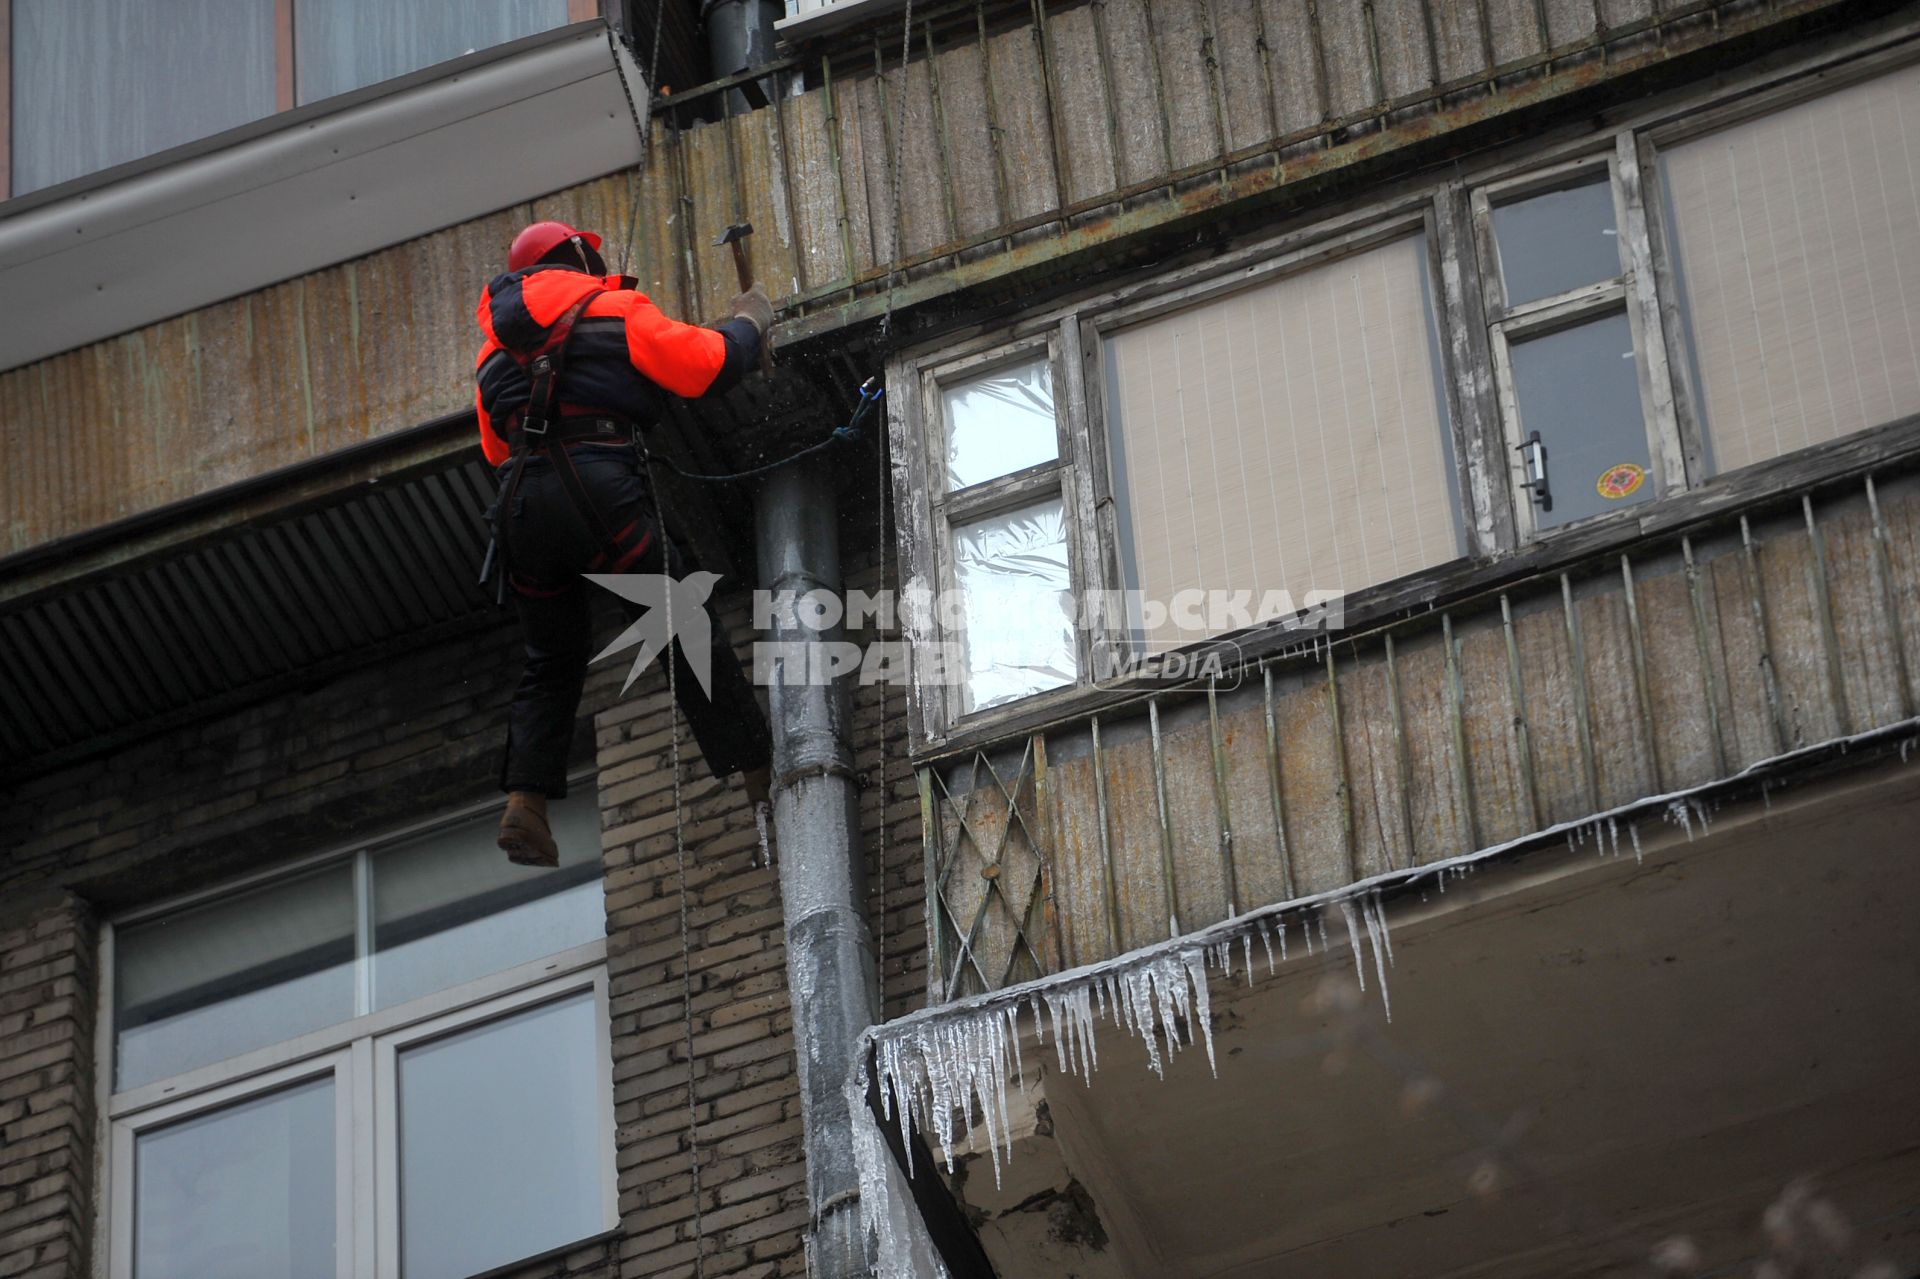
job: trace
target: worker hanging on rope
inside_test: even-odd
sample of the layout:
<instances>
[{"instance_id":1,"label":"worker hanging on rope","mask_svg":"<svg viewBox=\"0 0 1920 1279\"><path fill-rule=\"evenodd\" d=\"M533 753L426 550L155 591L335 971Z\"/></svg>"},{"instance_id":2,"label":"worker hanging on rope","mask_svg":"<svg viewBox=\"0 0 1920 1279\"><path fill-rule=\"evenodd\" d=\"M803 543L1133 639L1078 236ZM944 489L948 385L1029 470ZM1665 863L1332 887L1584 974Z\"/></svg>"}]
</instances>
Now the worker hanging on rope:
<instances>
[{"instance_id":1,"label":"worker hanging on rope","mask_svg":"<svg viewBox=\"0 0 1920 1279\"><path fill-rule=\"evenodd\" d=\"M477 360L477 404L481 445L502 486L492 517L498 571L523 625L525 668L512 701L501 783L509 796L497 843L516 864L555 866L559 857L547 820L547 804L566 792L566 765L591 647L587 573L664 573L679 581L686 566L665 533L644 455L646 431L662 417L668 396L691 398L722 393L756 365L773 309L757 284L733 298L730 318L710 328L676 322L660 312L628 277L608 275L599 236L548 220L525 227L509 247L508 270L485 286L477 317L485 339ZM671 636L672 674L679 704L715 778L741 774L750 803L767 800L770 739L764 715L720 625L712 626L708 694Z\"/></svg>"}]
</instances>

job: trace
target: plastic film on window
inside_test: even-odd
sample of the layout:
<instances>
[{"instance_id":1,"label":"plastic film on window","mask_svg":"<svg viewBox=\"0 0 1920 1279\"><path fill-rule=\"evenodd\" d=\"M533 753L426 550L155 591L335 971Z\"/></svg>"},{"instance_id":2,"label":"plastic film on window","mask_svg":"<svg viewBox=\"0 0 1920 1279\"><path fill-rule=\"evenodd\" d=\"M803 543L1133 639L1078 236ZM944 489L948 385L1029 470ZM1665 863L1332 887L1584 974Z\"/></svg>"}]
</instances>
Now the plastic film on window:
<instances>
[{"instance_id":1,"label":"plastic film on window","mask_svg":"<svg viewBox=\"0 0 1920 1279\"><path fill-rule=\"evenodd\" d=\"M966 648L966 709L976 711L1073 682L1078 673L1066 520L1062 501L1058 498L954 527L954 559L957 581L965 600Z\"/></svg>"},{"instance_id":2,"label":"plastic film on window","mask_svg":"<svg viewBox=\"0 0 1920 1279\"><path fill-rule=\"evenodd\" d=\"M955 491L1058 458L1055 406L1048 361L1043 357L947 387L943 394L947 424L946 455L948 491Z\"/></svg>"}]
</instances>

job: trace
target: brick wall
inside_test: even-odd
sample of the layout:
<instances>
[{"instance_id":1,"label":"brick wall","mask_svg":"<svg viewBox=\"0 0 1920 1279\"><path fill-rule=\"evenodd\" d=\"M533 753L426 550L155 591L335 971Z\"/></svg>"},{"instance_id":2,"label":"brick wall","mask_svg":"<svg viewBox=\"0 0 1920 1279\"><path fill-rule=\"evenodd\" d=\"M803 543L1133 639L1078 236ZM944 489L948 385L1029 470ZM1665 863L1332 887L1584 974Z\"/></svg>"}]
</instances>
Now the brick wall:
<instances>
[{"instance_id":1,"label":"brick wall","mask_svg":"<svg viewBox=\"0 0 1920 1279\"><path fill-rule=\"evenodd\" d=\"M36 1279L87 1271L95 1115L93 1066L95 934L92 911L69 894L44 894L35 902L13 902L12 921L0 929L0 1275Z\"/></svg>"},{"instance_id":2,"label":"brick wall","mask_svg":"<svg viewBox=\"0 0 1920 1279\"><path fill-rule=\"evenodd\" d=\"M0 1276L81 1272L92 1240L94 918L481 799L494 792L506 698L518 664L515 628L507 624L25 782L6 797L16 816L0 872ZM679 727L692 999L686 1000L665 680L652 672L621 698L624 663L614 659L592 672L575 749L581 763L597 762L604 824L621 1222L618 1238L524 1270L524 1276L675 1276L680 1274L765 1276L804 1273L805 1180L776 870L758 865L758 835L742 793L712 781L684 724ZM924 961L917 795L904 755L904 692L858 689L855 717L874 935L883 938L888 1015L923 1003ZM891 754L885 768L893 846L883 860L877 846L882 729ZM848 556L849 586L876 586L871 529L850 535L870 548ZM735 597L723 611L735 638L748 640L746 600ZM699 1152L698 1241L694 1236L693 1149ZM693 1110L688 1105L687 1033L692 1016Z\"/></svg>"}]
</instances>

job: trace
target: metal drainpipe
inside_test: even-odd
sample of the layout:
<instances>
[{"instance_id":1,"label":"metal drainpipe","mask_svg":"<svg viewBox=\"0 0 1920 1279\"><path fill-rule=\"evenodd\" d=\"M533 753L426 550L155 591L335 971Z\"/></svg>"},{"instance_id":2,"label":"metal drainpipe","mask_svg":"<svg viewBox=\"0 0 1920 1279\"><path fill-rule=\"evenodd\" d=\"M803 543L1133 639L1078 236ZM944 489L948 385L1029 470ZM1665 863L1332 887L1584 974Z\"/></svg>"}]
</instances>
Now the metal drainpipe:
<instances>
[{"instance_id":1,"label":"metal drainpipe","mask_svg":"<svg viewBox=\"0 0 1920 1279\"><path fill-rule=\"evenodd\" d=\"M782 0L704 0L700 17L706 30L710 56L710 73L714 79L726 78L740 71L757 68L774 61L777 35L773 24L786 14ZM741 114L749 109L746 97L737 89L728 92L728 114ZM775 91L772 79L758 81L762 95L770 98Z\"/></svg>"},{"instance_id":2,"label":"metal drainpipe","mask_svg":"<svg viewBox=\"0 0 1920 1279\"><path fill-rule=\"evenodd\" d=\"M859 1221L859 1185L845 1084L851 1076L859 1034L878 1019L874 948L864 908L866 897L847 690L841 678L809 685L804 655L799 668L769 683L773 739L774 813L811 1210L810 1273L817 1279L850 1279L870 1273ZM841 600L835 483L825 468L798 463L773 473L759 493L756 509L759 580L778 599L821 591ZM841 626L811 630L800 610L783 616L778 609L767 640L802 645L841 638Z\"/></svg>"}]
</instances>

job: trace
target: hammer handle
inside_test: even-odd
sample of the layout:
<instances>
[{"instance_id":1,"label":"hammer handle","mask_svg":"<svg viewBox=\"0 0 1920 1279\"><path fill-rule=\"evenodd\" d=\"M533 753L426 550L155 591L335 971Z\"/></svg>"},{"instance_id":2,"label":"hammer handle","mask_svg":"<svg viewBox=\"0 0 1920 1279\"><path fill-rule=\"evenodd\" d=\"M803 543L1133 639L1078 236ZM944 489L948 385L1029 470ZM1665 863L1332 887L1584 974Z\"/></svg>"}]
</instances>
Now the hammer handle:
<instances>
[{"instance_id":1,"label":"hammer handle","mask_svg":"<svg viewBox=\"0 0 1920 1279\"><path fill-rule=\"evenodd\" d=\"M746 258L742 241L734 238L730 244L738 278L740 291L744 293L750 291L754 282ZM768 375L772 373L770 342L769 335L762 333L759 348L759 366L762 373Z\"/></svg>"}]
</instances>

